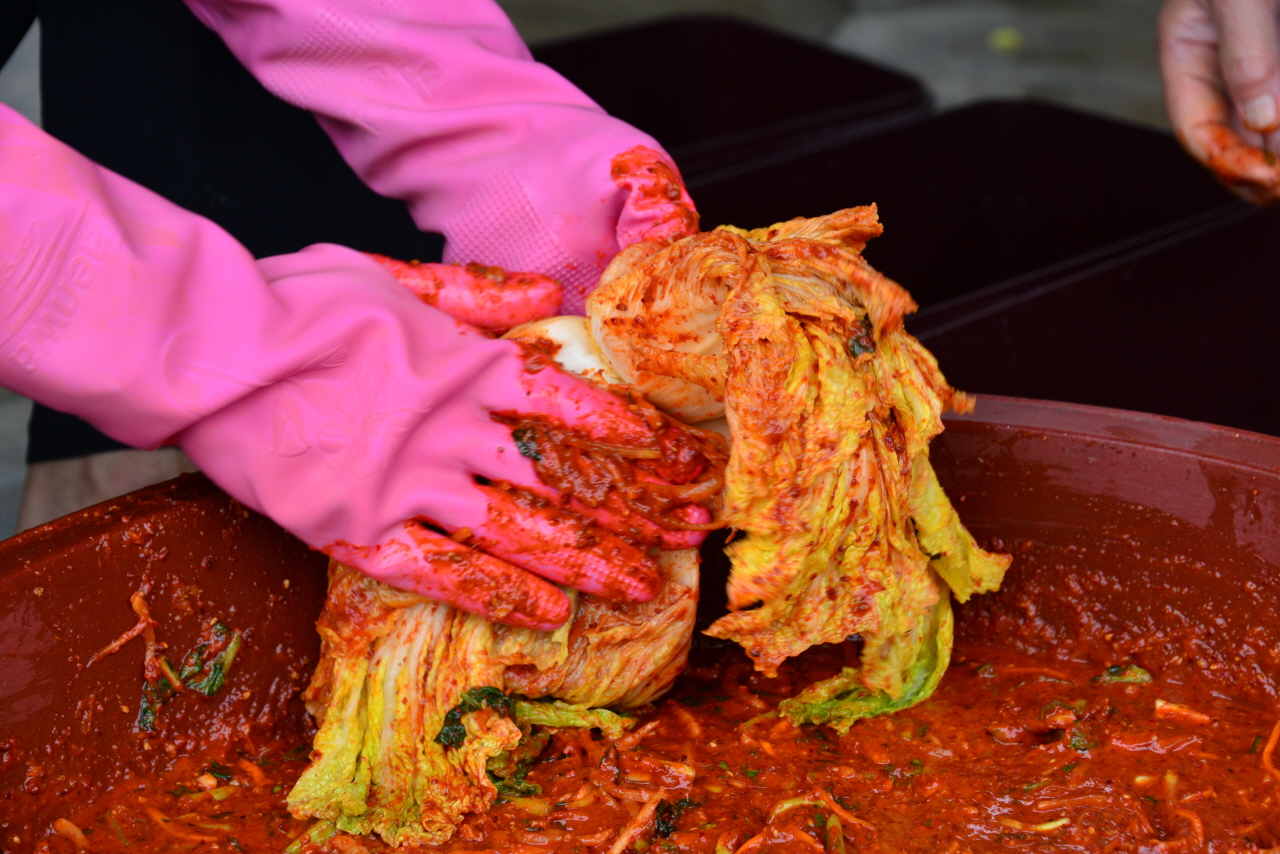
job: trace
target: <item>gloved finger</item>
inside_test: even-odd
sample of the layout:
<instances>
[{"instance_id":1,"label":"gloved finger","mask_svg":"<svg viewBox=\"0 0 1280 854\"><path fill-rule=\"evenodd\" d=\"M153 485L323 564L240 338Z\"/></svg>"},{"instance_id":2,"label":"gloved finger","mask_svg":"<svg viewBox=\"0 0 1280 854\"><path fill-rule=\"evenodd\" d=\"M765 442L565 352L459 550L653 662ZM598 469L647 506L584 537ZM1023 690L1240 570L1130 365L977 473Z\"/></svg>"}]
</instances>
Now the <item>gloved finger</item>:
<instances>
[{"instance_id":1,"label":"gloved finger","mask_svg":"<svg viewBox=\"0 0 1280 854\"><path fill-rule=\"evenodd\" d=\"M661 584L661 574L655 561L643 551L612 533L540 497L499 484L477 485L488 501L488 517L485 523L472 529L467 539L490 554L557 583L611 600L644 602L653 598Z\"/></svg>"},{"instance_id":2,"label":"gloved finger","mask_svg":"<svg viewBox=\"0 0 1280 854\"><path fill-rule=\"evenodd\" d=\"M1238 133L1224 124L1205 129L1203 136L1206 152L1205 161L1208 166L1227 187L1249 202L1259 205L1274 204L1280 197L1280 167L1275 156L1271 152L1250 144Z\"/></svg>"},{"instance_id":3,"label":"gloved finger","mask_svg":"<svg viewBox=\"0 0 1280 854\"><path fill-rule=\"evenodd\" d=\"M1219 62L1227 94L1245 127L1259 133L1266 133L1280 128L1280 46L1277 42L1276 0L1216 0L1213 7L1220 39Z\"/></svg>"},{"instance_id":4,"label":"gloved finger","mask_svg":"<svg viewBox=\"0 0 1280 854\"><path fill-rule=\"evenodd\" d=\"M527 369L520 379L527 396L527 405L521 408L521 413L539 413L552 422L580 432L586 439L599 444L601 449L624 456L643 459L659 459L662 455L657 433L661 425L653 424L618 395L595 386L564 371L544 354L525 347Z\"/></svg>"},{"instance_id":5,"label":"gloved finger","mask_svg":"<svg viewBox=\"0 0 1280 854\"><path fill-rule=\"evenodd\" d=\"M615 183L629 192L617 225L616 235L620 250L642 241L650 241L664 245L699 232L699 216L674 162L662 152L645 146L637 146L616 156L611 163L611 174Z\"/></svg>"},{"instance_id":6,"label":"gloved finger","mask_svg":"<svg viewBox=\"0 0 1280 854\"><path fill-rule=\"evenodd\" d=\"M1274 198L1280 190L1280 169L1268 154L1244 138L1235 126L1233 109L1227 98L1219 66L1219 32L1213 15L1197 0L1169 0L1162 11L1159 24L1160 61L1170 119L1176 134L1189 153L1213 170L1224 183L1251 200L1259 202Z\"/></svg>"},{"instance_id":7,"label":"gloved finger","mask_svg":"<svg viewBox=\"0 0 1280 854\"><path fill-rule=\"evenodd\" d=\"M553 316L558 313L563 297L562 287L553 278L535 273L510 273L499 267L488 267L474 263L465 265L407 262L372 253L367 254L419 298L456 319L493 333L500 333L524 323Z\"/></svg>"},{"instance_id":8,"label":"gloved finger","mask_svg":"<svg viewBox=\"0 0 1280 854\"><path fill-rule=\"evenodd\" d=\"M489 452L495 437L485 431L472 431L453 451L468 460L470 473L487 481L510 483L589 520L633 543L673 550L697 546L704 538L704 531L687 528L709 524L712 514L696 506L720 495L723 464L708 470L709 461L670 441L665 423L653 428L645 416L656 412L625 401L607 390L591 387L549 365L531 384L540 404L522 407L533 412L498 411L491 417L509 430L495 453ZM435 518L451 530L476 527L478 520L456 514ZM666 479L655 476L650 467L679 477ZM579 429L567 430L562 421L579 421ZM475 502L480 513L486 505L482 500ZM641 503L639 513L627 505ZM474 438L476 448L466 445ZM611 430L610 422L622 425ZM563 399L552 392L564 392Z\"/></svg>"},{"instance_id":9,"label":"gloved finger","mask_svg":"<svg viewBox=\"0 0 1280 854\"><path fill-rule=\"evenodd\" d=\"M329 556L393 587L412 591L427 597L482 616L491 621L541 630L551 630L563 624L571 614L570 602L555 586L498 558L459 543L431 530L418 521L410 520L390 539L373 546L362 546L340 541L321 549Z\"/></svg>"},{"instance_id":10,"label":"gloved finger","mask_svg":"<svg viewBox=\"0 0 1280 854\"><path fill-rule=\"evenodd\" d=\"M629 541L656 546L664 550L678 550L698 547L705 540L707 531L700 529L685 530L666 528L632 511L620 503L611 502L599 507L589 507L575 500L570 503L570 509ZM712 521L712 515L706 508L696 504L688 504L673 509L670 514L690 526L706 526Z\"/></svg>"},{"instance_id":11,"label":"gloved finger","mask_svg":"<svg viewBox=\"0 0 1280 854\"><path fill-rule=\"evenodd\" d=\"M592 519L602 526L623 536L644 543L650 543L665 551L673 551L700 547L707 537L707 530L672 530L660 527L648 520L631 513L614 513L606 508L584 508L582 514ZM674 512L691 525L708 525L712 518L710 513L698 505L686 505Z\"/></svg>"},{"instance_id":12,"label":"gloved finger","mask_svg":"<svg viewBox=\"0 0 1280 854\"><path fill-rule=\"evenodd\" d=\"M519 479L522 488L588 519L634 544L671 549L691 548L701 543L712 517L706 502L716 503L723 489L723 468L726 458L720 437L676 423L651 408L632 402L637 414L646 414L658 424L653 430L660 455L656 458L629 458L623 454L604 453L577 434L539 418L499 415L496 419L512 428L511 437L520 455L532 463L537 479Z\"/></svg>"},{"instance_id":13,"label":"gloved finger","mask_svg":"<svg viewBox=\"0 0 1280 854\"><path fill-rule=\"evenodd\" d=\"M696 529L692 530L666 528L634 512L613 494L600 506L590 506L575 498L570 498L567 503L558 490L541 483L523 486L526 490L591 521L630 542L645 546L655 546L664 550L676 550L699 547L705 539L707 530ZM671 514L684 523L693 526L704 526L711 522L712 514L699 504L687 504L672 510Z\"/></svg>"}]
</instances>

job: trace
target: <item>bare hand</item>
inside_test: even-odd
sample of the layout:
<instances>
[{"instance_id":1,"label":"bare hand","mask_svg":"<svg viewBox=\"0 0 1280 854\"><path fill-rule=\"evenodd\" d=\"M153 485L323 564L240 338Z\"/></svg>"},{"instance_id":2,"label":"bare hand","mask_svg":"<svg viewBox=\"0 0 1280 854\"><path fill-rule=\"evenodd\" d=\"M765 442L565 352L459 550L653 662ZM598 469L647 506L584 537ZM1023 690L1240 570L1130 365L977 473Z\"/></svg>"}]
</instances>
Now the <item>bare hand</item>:
<instances>
[{"instance_id":1,"label":"bare hand","mask_svg":"<svg viewBox=\"0 0 1280 854\"><path fill-rule=\"evenodd\" d=\"M1263 204L1280 200L1280 78L1277 26L1280 0L1167 0L1159 20L1160 60L1170 118L1179 139L1191 154L1211 168L1228 186L1252 202Z\"/></svg>"}]
</instances>

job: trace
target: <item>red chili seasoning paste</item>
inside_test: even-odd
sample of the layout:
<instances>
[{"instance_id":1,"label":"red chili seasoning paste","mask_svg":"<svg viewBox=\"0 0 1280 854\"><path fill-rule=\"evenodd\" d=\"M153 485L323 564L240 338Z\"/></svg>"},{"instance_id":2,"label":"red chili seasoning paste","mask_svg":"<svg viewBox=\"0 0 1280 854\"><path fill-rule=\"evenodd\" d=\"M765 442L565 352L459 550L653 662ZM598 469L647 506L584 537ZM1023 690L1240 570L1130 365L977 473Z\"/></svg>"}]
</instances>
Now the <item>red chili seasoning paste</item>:
<instances>
[{"instance_id":1,"label":"red chili seasoning paste","mask_svg":"<svg viewBox=\"0 0 1280 854\"><path fill-rule=\"evenodd\" d=\"M557 731L526 775L538 794L500 800L488 815L471 818L442 850L608 854L635 852L960 852L1035 847L1087 852L1264 851L1280 846L1280 727L1272 713L1122 664L1111 667L1038 658L961 642L942 686L931 699L902 713L858 722L844 737L825 727L793 725L776 714L777 704L804 685L835 672L856 654L855 644L818 648L783 667L778 679L763 678L733 646L703 644L671 694L643 716L633 731L614 743L584 729ZM221 763L184 756L157 779L128 781L94 805L71 805L40 851L71 852L84 843L95 853L156 850L361 852L385 849L376 839L304 834L311 826L288 816L283 799L305 763L306 745L273 744Z\"/></svg>"}]
</instances>

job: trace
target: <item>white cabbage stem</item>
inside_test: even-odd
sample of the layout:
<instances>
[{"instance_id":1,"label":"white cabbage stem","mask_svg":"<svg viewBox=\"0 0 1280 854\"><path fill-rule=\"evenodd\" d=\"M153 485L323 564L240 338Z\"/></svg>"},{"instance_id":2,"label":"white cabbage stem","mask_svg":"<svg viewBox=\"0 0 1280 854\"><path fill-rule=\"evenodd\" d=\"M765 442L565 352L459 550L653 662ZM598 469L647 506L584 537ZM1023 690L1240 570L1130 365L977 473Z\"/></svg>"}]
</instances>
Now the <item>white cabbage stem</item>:
<instances>
[{"instance_id":1,"label":"white cabbage stem","mask_svg":"<svg viewBox=\"0 0 1280 854\"><path fill-rule=\"evenodd\" d=\"M524 324L511 330L503 337L532 344L551 354L553 359L564 369L582 377L611 384L631 384L625 375L625 368L617 365L593 334L593 324L584 316L558 316ZM655 399L656 395L646 395L660 408L677 418L720 433L728 440L729 430L723 403L715 401L695 386L689 386L701 392L692 406L664 405ZM682 401L686 396L677 393L669 396Z\"/></svg>"},{"instance_id":2,"label":"white cabbage stem","mask_svg":"<svg viewBox=\"0 0 1280 854\"><path fill-rule=\"evenodd\" d=\"M548 353L564 369L582 377L614 384L621 384L625 381L590 333L588 318L580 316L569 315L547 318L520 325L507 332L503 337L531 344Z\"/></svg>"}]
</instances>

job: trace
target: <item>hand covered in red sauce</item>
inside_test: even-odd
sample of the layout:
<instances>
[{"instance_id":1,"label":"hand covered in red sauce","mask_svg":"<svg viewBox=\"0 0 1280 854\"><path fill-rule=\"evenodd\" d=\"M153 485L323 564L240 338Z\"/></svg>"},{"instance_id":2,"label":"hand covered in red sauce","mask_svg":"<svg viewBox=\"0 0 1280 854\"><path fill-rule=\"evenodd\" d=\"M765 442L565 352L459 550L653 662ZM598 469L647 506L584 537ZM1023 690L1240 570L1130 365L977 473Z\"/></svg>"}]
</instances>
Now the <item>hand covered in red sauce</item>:
<instances>
[{"instance_id":1,"label":"hand covered in red sauce","mask_svg":"<svg viewBox=\"0 0 1280 854\"><path fill-rule=\"evenodd\" d=\"M698 546L713 517L707 505L719 499L725 455L717 438L674 421L624 389L599 388L565 372L544 354L508 341L473 341L556 311L562 298L558 283L547 277L479 265L415 264L371 254L373 260L419 298L457 320L463 346L433 366L441 381L421 413L355 412L379 463L364 466L384 487L377 489L364 476L347 504L360 500L367 516L405 520L372 536L338 539L321 547L329 556L386 583L510 624L550 630L570 616L569 602L553 583L617 601L649 601L656 593L662 577L648 548L679 549ZM406 429L394 422L400 418L419 421ZM359 410L363 400L335 402Z\"/></svg>"},{"instance_id":2,"label":"hand covered in red sauce","mask_svg":"<svg viewBox=\"0 0 1280 854\"><path fill-rule=\"evenodd\" d=\"M491 410L485 433L506 434L498 448L475 447L466 422L441 425L450 484L410 484L420 493L411 500L443 508L441 515L410 514L400 530L372 546L339 541L324 549L332 557L390 585L417 591L499 622L552 629L569 617L569 601L547 581L616 601L649 601L662 581L649 548L696 548L712 525L709 507L719 496L726 456L718 437L676 422L639 398L586 383L561 370L541 352L523 350L525 369L518 379L524 400L505 395L519 408Z\"/></svg>"},{"instance_id":3,"label":"hand covered in red sauce","mask_svg":"<svg viewBox=\"0 0 1280 854\"><path fill-rule=\"evenodd\" d=\"M598 388L564 372L542 353L524 349L525 367L514 390L505 379L492 388L483 380L458 398L490 397L490 428L509 429L509 442L497 448L499 469L482 464L466 472L476 478L465 491L419 499L446 503L452 515L411 515L401 528L377 544L332 543L323 551L379 580L510 624L552 628L568 618L568 599L540 578L606 598L646 602L661 584L657 565L645 549L697 547L712 516L705 505L721 493L724 456L716 438L679 424L629 392ZM479 264L422 264L369 255L418 298L455 319L490 334L553 314L563 295L556 280L536 274L513 273ZM440 436L466 458L476 425L440 423ZM504 400L512 407L493 407Z\"/></svg>"},{"instance_id":4,"label":"hand covered in red sauce","mask_svg":"<svg viewBox=\"0 0 1280 854\"><path fill-rule=\"evenodd\" d=\"M1159 22L1160 59L1171 125L1187 151L1211 169L1230 188L1253 203L1268 204L1280 199L1280 167L1275 156L1280 152L1280 40L1277 36L1277 16L1280 11L1280 0L1166 0Z\"/></svg>"}]
</instances>

